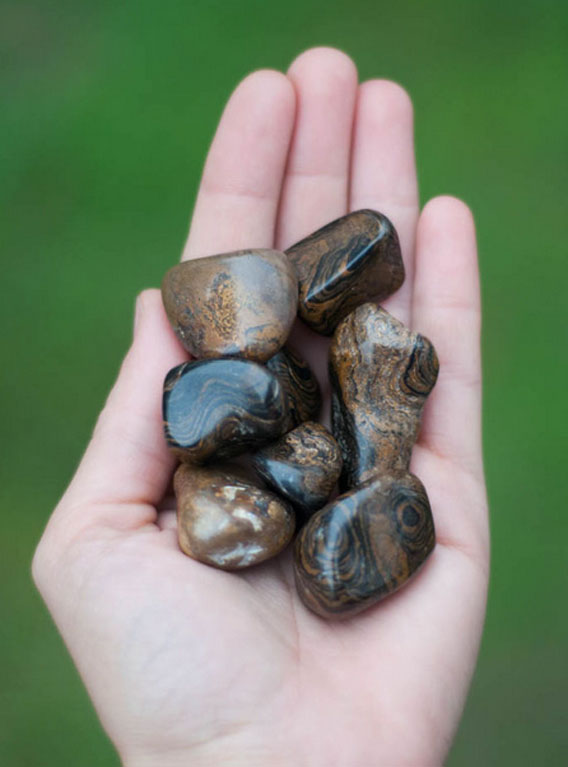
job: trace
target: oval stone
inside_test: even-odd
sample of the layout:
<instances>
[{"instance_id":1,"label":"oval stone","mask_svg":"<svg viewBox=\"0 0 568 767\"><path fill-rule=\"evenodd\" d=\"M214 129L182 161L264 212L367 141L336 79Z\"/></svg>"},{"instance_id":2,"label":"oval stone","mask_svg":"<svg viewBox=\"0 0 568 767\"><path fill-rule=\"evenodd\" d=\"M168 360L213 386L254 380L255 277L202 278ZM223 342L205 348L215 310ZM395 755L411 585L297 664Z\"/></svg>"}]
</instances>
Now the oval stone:
<instances>
[{"instance_id":1,"label":"oval stone","mask_svg":"<svg viewBox=\"0 0 568 767\"><path fill-rule=\"evenodd\" d=\"M163 303L174 332L193 357L198 359L237 356L262 362L274 355L286 341L297 311L298 291L297 277L290 261L283 252L267 249L237 251L183 262L173 267L166 273L162 285Z\"/></svg>"},{"instance_id":2,"label":"oval stone","mask_svg":"<svg viewBox=\"0 0 568 767\"><path fill-rule=\"evenodd\" d=\"M387 217L380 213L370 210L361 210L349 214L330 223L285 251L296 268L299 282L299 298L298 313L302 320L315 331L324 335L331 335L341 319L359 305L372 299L382 301L401 287L405 275L398 237L395 228Z\"/></svg>"},{"instance_id":3,"label":"oval stone","mask_svg":"<svg viewBox=\"0 0 568 767\"><path fill-rule=\"evenodd\" d=\"M341 322L336 330L330 349L329 375L332 388L332 430L342 450L344 465L340 488L345 489L357 486L379 472L408 471L412 449L418 434L424 404L437 379L439 363L433 346L427 338L411 330L381 307L369 303L359 307Z\"/></svg>"},{"instance_id":4,"label":"oval stone","mask_svg":"<svg viewBox=\"0 0 568 767\"><path fill-rule=\"evenodd\" d=\"M338 498L313 515L300 532L295 543L295 579L299 595L308 608L322 617L331 618L346 618L364 610L399 589L418 571L435 546L434 524L426 491L419 479L409 473L398 473L374 478L356 489Z\"/></svg>"},{"instance_id":5,"label":"oval stone","mask_svg":"<svg viewBox=\"0 0 568 767\"><path fill-rule=\"evenodd\" d=\"M216 467L199 467L182 464L175 473L174 488L177 499L178 538L180 547L186 554L197 560L224 570L240 569L254 565L275 556L287 546L293 534L295 525L294 513L287 504L272 493L258 487L236 468Z\"/></svg>"},{"instance_id":6,"label":"oval stone","mask_svg":"<svg viewBox=\"0 0 568 767\"><path fill-rule=\"evenodd\" d=\"M285 430L289 431L301 423L318 417L322 401L319 384L308 363L294 350L289 346L285 346L266 363L267 368L278 377L286 395L289 414Z\"/></svg>"},{"instance_id":7,"label":"oval stone","mask_svg":"<svg viewBox=\"0 0 568 767\"><path fill-rule=\"evenodd\" d=\"M257 452L253 458L253 466L261 478L274 490L304 512L311 513L320 508L325 504L334 488L341 471L342 461L340 449L332 435L320 423L306 422L286 434L277 441L268 445Z\"/></svg>"},{"instance_id":8,"label":"oval stone","mask_svg":"<svg viewBox=\"0 0 568 767\"><path fill-rule=\"evenodd\" d=\"M260 446L279 437L284 431L288 416L285 394L277 378L263 365L241 359L217 359L184 363L170 370L164 382L163 409L164 430L168 445L181 460L190 463L202 463L214 458L227 458Z\"/></svg>"}]
</instances>

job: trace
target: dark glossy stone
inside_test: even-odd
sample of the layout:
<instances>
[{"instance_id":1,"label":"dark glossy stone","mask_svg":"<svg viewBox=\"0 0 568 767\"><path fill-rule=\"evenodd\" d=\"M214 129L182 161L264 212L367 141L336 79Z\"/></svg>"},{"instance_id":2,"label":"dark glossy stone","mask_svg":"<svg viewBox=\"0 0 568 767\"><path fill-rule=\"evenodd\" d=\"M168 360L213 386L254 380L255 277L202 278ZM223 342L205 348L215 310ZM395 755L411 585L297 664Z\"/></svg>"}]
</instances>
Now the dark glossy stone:
<instances>
[{"instance_id":1,"label":"dark glossy stone","mask_svg":"<svg viewBox=\"0 0 568 767\"><path fill-rule=\"evenodd\" d=\"M374 304L364 304L351 313L337 328L330 349L330 381L332 385L332 430L342 450L344 468L341 480L342 489L355 487L377 473L408 469L412 449L418 433L424 404L436 381L438 370L438 360L433 346L427 338L410 330L386 311Z\"/></svg>"},{"instance_id":2,"label":"dark glossy stone","mask_svg":"<svg viewBox=\"0 0 568 767\"><path fill-rule=\"evenodd\" d=\"M277 438L283 433L288 417L285 394L277 378L263 365L241 359L218 359L185 363L174 368L167 374L164 384L163 413L166 440L171 449L184 461L191 463L202 463L211 459L233 456Z\"/></svg>"},{"instance_id":3,"label":"dark glossy stone","mask_svg":"<svg viewBox=\"0 0 568 767\"><path fill-rule=\"evenodd\" d=\"M325 504L334 488L340 474L342 463L341 453L335 439L322 425L312 422L306 422L286 434L277 441L268 445L254 455L253 466L264 481L273 489L288 500L296 507L306 512L312 512L320 508Z\"/></svg>"},{"instance_id":4,"label":"dark glossy stone","mask_svg":"<svg viewBox=\"0 0 568 767\"><path fill-rule=\"evenodd\" d=\"M382 214L369 210L361 210L349 214L328 224L286 251L297 270L299 282L299 299L298 312L301 319L315 331L324 335L331 335L341 319L359 305L372 299L382 301L397 290L403 284L405 273L397 234L391 222Z\"/></svg>"},{"instance_id":5,"label":"dark glossy stone","mask_svg":"<svg viewBox=\"0 0 568 767\"><path fill-rule=\"evenodd\" d=\"M307 362L294 350L287 345L266 363L269 370L278 377L286 395L289 415L285 430L288 431L301 423L318 417L321 406L321 394L318 382Z\"/></svg>"},{"instance_id":6,"label":"dark glossy stone","mask_svg":"<svg viewBox=\"0 0 568 767\"><path fill-rule=\"evenodd\" d=\"M296 313L298 296L297 276L288 258L282 252L268 249L239 251L182 262L167 271L162 284L162 296L165 309L174 331L186 349L197 359L227 356L238 356L257 361L265 361L275 354L286 341Z\"/></svg>"},{"instance_id":7,"label":"dark glossy stone","mask_svg":"<svg viewBox=\"0 0 568 767\"><path fill-rule=\"evenodd\" d=\"M174 486L177 499L178 537L180 548L192 558L221 569L230 570L245 568L259 563L277 555L290 542L295 526L294 513L285 502L269 491L260 488L244 476L238 468L220 467L199 467L182 464L175 473Z\"/></svg>"},{"instance_id":8,"label":"dark glossy stone","mask_svg":"<svg viewBox=\"0 0 568 767\"><path fill-rule=\"evenodd\" d=\"M298 592L305 605L320 616L328 618L342 618L349 617L369 607L397 590L414 575L434 548L435 542L434 524L426 492L421 482L411 474L400 473L392 475L385 474L338 498L313 515L300 532L295 543L295 576Z\"/></svg>"}]
</instances>

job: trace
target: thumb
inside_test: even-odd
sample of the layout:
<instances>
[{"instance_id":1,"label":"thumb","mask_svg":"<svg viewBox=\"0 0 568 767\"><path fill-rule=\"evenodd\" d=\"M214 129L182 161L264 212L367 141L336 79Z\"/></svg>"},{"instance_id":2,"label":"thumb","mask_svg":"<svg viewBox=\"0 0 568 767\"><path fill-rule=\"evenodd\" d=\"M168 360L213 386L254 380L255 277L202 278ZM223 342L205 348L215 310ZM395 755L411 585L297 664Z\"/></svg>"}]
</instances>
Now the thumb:
<instances>
[{"instance_id":1,"label":"thumb","mask_svg":"<svg viewBox=\"0 0 568 767\"><path fill-rule=\"evenodd\" d=\"M108 506L120 504L141 504L155 506L163 496L171 477L174 461L167 448L163 434L161 404L163 380L169 369L187 359L187 355L173 334L164 311L159 290L147 290L139 295L136 304L134 339L121 367L118 378L99 417L93 436L77 472L62 501L69 516L75 515L74 508L79 510L83 522L89 525L108 522ZM111 524L125 528L125 522L114 512Z\"/></svg>"}]
</instances>

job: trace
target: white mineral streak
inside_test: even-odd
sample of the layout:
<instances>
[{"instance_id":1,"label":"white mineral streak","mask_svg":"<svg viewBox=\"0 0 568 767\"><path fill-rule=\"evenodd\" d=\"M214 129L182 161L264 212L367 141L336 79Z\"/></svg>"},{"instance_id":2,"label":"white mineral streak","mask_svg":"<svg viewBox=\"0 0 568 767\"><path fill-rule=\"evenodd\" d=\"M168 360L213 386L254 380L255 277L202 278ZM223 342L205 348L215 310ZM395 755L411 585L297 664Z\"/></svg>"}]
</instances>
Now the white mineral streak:
<instances>
[{"instance_id":1,"label":"white mineral streak","mask_svg":"<svg viewBox=\"0 0 568 767\"><path fill-rule=\"evenodd\" d=\"M224 499L230 502L234 501L235 498L238 491L243 489L239 487L234 485L226 485L221 488L221 493Z\"/></svg>"},{"instance_id":2,"label":"white mineral streak","mask_svg":"<svg viewBox=\"0 0 568 767\"><path fill-rule=\"evenodd\" d=\"M216 501L211 501L202 497L200 499L200 512L197 516L193 524L194 531L192 537L198 540L206 541L217 537L222 534L231 521L229 515L220 507Z\"/></svg>"},{"instance_id":3,"label":"white mineral streak","mask_svg":"<svg viewBox=\"0 0 568 767\"><path fill-rule=\"evenodd\" d=\"M211 560L222 566L236 567L237 566L245 566L255 562L257 556L263 553L263 547L259 545L240 543L231 547L230 551L218 552L211 556Z\"/></svg>"}]
</instances>

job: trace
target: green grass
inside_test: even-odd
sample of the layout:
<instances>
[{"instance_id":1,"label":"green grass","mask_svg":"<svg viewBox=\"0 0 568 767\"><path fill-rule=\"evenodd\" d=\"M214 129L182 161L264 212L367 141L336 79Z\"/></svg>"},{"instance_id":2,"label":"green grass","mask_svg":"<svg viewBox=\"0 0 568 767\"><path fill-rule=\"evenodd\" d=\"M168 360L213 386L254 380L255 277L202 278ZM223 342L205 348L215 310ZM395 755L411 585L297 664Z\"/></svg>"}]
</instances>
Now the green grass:
<instances>
[{"instance_id":1,"label":"green grass","mask_svg":"<svg viewBox=\"0 0 568 767\"><path fill-rule=\"evenodd\" d=\"M72 474L129 339L135 294L156 283L180 252L206 148L227 95L241 77L257 67L284 68L301 49L318 44L337 45L353 56L363 77L392 77L409 89L416 106L418 160L423 200L438 193L456 193L472 206L478 223L484 300L485 454L492 512L493 571L486 631L472 693L449 763L451 767L565 764L568 734L563 718L568 681L566 587L567 408L566 249L568 7L554 0L460 1L291 0L277 7L265 0L175 2L66 0L50 3L3 0L0 5L2 116L0 127L3 292L0 310L4 350L0 403L5 448L1 462L3 619L0 634L2 661L0 763L17 767L118 764L67 655L29 579L29 561L43 525Z\"/></svg>"}]
</instances>

